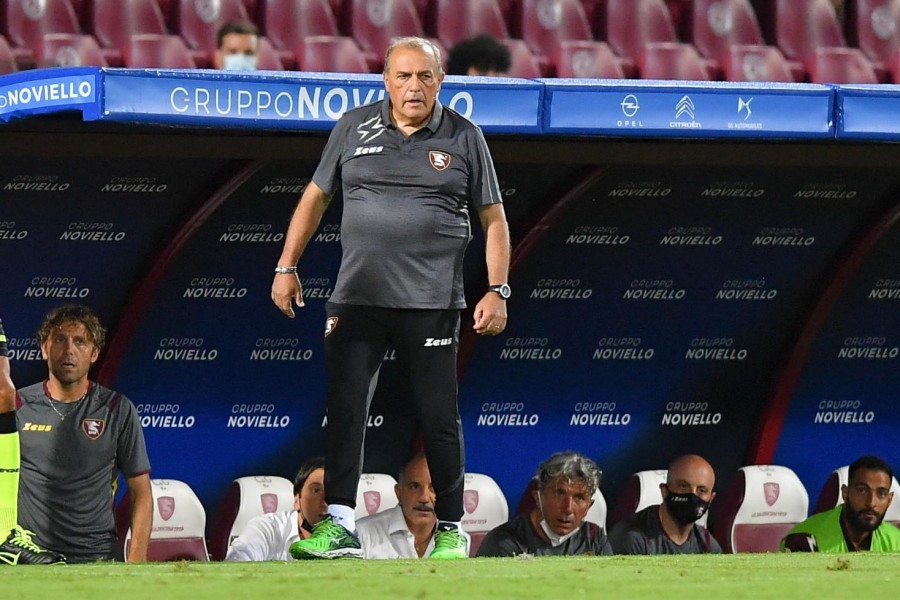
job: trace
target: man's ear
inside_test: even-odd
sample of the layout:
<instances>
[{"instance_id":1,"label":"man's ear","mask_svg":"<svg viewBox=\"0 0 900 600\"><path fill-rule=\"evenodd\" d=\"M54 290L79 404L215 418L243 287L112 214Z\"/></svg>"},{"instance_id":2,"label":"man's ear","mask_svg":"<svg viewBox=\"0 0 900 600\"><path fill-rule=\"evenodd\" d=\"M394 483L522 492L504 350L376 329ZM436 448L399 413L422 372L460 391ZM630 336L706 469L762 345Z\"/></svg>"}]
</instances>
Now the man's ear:
<instances>
[{"instance_id":1,"label":"man's ear","mask_svg":"<svg viewBox=\"0 0 900 600\"><path fill-rule=\"evenodd\" d=\"M844 485L841 485L841 495L844 503L848 503L849 490L848 486L846 484L842 484Z\"/></svg>"},{"instance_id":2,"label":"man's ear","mask_svg":"<svg viewBox=\"0 0 900 600\"><path fill-rule=\"evenodd\" d=\"M401 487L399 483L394 485L394 489L396 497L399 503L400 497Z\"/></svg>"}]
</instances>

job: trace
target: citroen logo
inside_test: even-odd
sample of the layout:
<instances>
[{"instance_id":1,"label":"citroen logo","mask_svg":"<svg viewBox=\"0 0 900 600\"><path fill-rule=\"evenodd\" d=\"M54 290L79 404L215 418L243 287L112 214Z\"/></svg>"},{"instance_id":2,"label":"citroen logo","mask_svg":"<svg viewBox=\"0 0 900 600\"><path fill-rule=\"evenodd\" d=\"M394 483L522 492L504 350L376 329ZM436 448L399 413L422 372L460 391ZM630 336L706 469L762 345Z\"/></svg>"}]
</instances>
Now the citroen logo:
<instances>
[{"instance_id":1,"label":"citroen logo","mask_svg":"<svg viewBox=\"0 0 900 600\"><path fill-rule=\"evenodd\" d=\"M630 119L636 115L640 108L637 97L633 94L629 94L624 98L620 104L623 114Z\"/></svg>"},{"instance_id":2,"label":"citroen logo","mask_svg":"<svg viewBox=\"0 0 900 600\"><path fill-rule=\"evenodd\" d=\"M689 96L685 96L680 99L676 105L676 111L675 116L676 120L681 118L683 115L687 115L691 120L695 120L695 105Z\"/></svg>"}]
</instances>

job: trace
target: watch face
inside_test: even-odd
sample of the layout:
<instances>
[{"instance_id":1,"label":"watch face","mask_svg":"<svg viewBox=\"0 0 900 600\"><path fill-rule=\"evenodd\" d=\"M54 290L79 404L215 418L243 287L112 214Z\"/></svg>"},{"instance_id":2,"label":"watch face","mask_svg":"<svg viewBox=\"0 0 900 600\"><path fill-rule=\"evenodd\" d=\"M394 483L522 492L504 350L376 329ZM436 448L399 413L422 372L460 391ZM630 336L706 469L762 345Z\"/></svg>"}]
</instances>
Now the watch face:
<instances>
[{"instance_id":1,"label":"watch face","mask_svg":"<svg viewBox=\"0 0 900 600\"><path fill-rule=\"evenodd\" d=\"M503 299L507 299L511 297L511 287L507 284L500 284L498 285L490 286L490 290L499 294Z\"/></svg>"}]
</instances>

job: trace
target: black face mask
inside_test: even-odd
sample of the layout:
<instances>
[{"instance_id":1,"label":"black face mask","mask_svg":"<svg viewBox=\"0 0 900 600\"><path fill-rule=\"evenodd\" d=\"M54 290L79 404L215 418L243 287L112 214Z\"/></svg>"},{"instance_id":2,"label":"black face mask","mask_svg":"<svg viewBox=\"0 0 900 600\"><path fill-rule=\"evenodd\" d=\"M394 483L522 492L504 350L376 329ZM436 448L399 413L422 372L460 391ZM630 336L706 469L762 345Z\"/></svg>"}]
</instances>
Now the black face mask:
<instances>
[{"instance_id":1,"label":"black face mask","mask_svg":"<svg viewBox=\"0 0 900 600\"><path fill-rule=\"evenodd\" d=\"M665 499L665 503L670 514L676 521L683 525L689 525L702 517L706 512L710 503L702 499L698 496L692 493L675 493L670 490Z\"/></svg>"}]
</instances>

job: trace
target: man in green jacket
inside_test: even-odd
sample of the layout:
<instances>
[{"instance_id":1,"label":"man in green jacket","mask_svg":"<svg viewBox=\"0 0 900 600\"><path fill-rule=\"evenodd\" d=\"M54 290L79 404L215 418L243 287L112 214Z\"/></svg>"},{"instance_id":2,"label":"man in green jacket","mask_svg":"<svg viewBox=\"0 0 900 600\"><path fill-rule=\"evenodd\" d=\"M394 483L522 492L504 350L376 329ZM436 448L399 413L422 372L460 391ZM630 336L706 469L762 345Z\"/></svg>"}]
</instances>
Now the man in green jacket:
<instances>
[{"instance_id":1,"label":"man in green jacket","mask_svg":"<svg viewBox=\"0 0 900 600\"><path fill-rule=\"evenodd\" d=\"M850 465L848 471L848 484L840 487L844 503L831 510L816 514L794 527L781 542L781 550L792 551L847 552L855 551L900 552L900 528L883 521L894 495L891 489L893 478L892 470L886 462L876 456L863 456Z\"/></svg>"}]
</instances>

